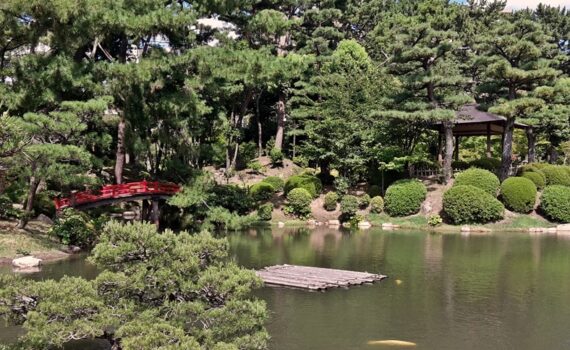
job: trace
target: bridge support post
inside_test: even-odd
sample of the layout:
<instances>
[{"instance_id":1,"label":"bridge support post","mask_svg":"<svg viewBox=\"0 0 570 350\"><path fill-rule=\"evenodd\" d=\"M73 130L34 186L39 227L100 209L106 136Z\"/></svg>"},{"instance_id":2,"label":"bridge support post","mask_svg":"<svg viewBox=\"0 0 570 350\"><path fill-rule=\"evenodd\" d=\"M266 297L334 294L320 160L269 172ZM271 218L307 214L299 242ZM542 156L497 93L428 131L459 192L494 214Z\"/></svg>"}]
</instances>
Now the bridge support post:
<instances>
[{"instance_id":1,"label":"bridge support post","mask_svg":"<svg viewBox=\"0 0 570 350\"><path fill-rule=\"evenodd\" d=\"M159 223L160 218L159 199L153 199L152 201L152 205L151 220L156 226L158 229L160 222Z\"/></svg>"}]
</instances>

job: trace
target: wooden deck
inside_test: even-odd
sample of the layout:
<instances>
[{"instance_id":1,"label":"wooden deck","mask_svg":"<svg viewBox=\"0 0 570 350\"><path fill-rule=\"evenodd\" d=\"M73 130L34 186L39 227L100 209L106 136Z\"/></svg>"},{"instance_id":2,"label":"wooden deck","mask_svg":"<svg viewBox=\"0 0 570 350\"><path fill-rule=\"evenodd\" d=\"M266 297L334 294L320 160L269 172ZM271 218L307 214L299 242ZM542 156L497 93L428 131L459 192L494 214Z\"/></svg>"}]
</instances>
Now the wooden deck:
<instances>
[{"instance_id":1,"label":"wooden deck","mask_svg":"<svg viewBox=\"0 0 570 350\"><path fill-rule=\"evenodd\" d=\"M347 287L380 281L387 277L383 275L334 269L292 265L285 264L267 267L261 270L257 271L257 275L262 278L267 285L282 286L314 290L324 290L332 288Z\"/></svg>"}]
</instances>

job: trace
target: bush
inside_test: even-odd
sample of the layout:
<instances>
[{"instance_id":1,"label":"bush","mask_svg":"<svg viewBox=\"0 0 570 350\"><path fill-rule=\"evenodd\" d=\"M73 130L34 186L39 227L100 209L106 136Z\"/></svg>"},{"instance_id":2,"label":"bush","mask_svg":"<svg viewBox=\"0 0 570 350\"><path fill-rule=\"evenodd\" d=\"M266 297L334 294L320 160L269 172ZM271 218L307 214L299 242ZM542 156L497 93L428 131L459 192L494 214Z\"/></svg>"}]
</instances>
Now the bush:
<instances>
[{"instance_id":1,"label":"bush","mask_svg":"<svg viewBox=\"0 0 570 350\"><path fill-rule=\"evenodd\" d=\"M284 189L286 195L288 195L290 191L296 188L302 188L308 191L313 198L315 198L321 193L322 189L322 183L318 178L313 175L307 174L302 174L300 175L295 175L290 177L285 184Z\"/></svg>"},{"instance_id":2,"label":"bush","mask_svg":"<svg viewBox=\"0 0 570 350\"><path fill-rule=\"evenodd\" d=\"M370 202L371 210L372 213L378 213L376 214L382 213L382 212L384 209L384 201L381 196L374 196L371 200Z\"/></svg>"},{"instance_id":3,"label":"bush","mask_svg":"<svg viewBox=\"0 0 570 350\"><path fill-rule=\"evenodd\" d=\"M272 214L274 207L272 203L268 203L261 205L258 209L257 214L260 220L265 221L270 221L272 218Z\"/></svg>"},{"instance_id":4,"label":"bush","mask_svg":"<svg viewBox=\"0 0 570 350\"><path fill-rule=\"evenodd\" d=\"M537 188L533 181L524 177L511 177L504 181L501 186L501 198L506 207L513 211L520 213L527 213L533 211L536 200Z\"/></svg>"},{"instance_id":5,"label":"bush","mask_svg":"<svg viewBox=\"0 0 570 350\"><path fill-rule=\"evenodd\" d=\"M557 185L570 186L570 175L567 170L563 166L549 165L540 170L544 173L546 177L546 181L547 185Z\"/></svg>"},{"instance_id":6,"label":"bush","mask_svg":"<svg viewBox=\"0 0 570 350\"><path fill-rule=\"evenodd\" d=\"M430 215L428 219L428 225L433 227L438 226L443 223L443 220L440 215L436 214L432 214L434 215Z\"/></svg>"},{"instance_id":7,"label":"bush","mask_svg":"<svg viewBox=\"0 0 570 350\"><path fill-rule=\"evenodd\" d=\"M276 192L279 192L283 190L285 182L282 178L275 176L270 176L263 179L262 182L271 184Z\"/></svg>"},{"instance_id":8,"label":"bush","mask_svg":"<svg viewBox=\"0 0 570 350\"><path fill-rule=\"evenodd\" d=\"M365 194L360 197L359 198L359 206L361 209L365 209L369 206L371 199L370 195L366 194Z\"/></svg>"},{"instance_id":9,"label":"bush","mask_svg":"<svg viewBox=\"0 0 570 350\"><path fill-rule=\"evenodd\" d=\"M546 179L544 174L541 172L534 172L528 171L523 173L522 172L522 177L526 178L532 181L539 190L541 190L545 187L546 183Z\"/></svg>"},{"instance_id":10,"label":"bush","mask_svg":"<svg viewBox=\"0 0 570 350\"><path fill-rule=\"evenodd\" d=\"M286 213L298 216L298 217L303 218L310 216L311 210L310 205L312 201L312 197L310 193L306 189L302 188L294 188L287 194L287 198L288 202L285 208Z\"/></svg>"},{"instance_id":11,"label":"bush","mask_svg":"<svg viewBox=\"0 0 570 350\"><path fill-rule=\"evenodd\" d=\"M453 161L452 164L452 168L456 170L466 170L470 168L470 164L468 162L462 161Z\"/></svg>"},{"instance_id":12,"label":"bush","mask_svg":"<svg viewBox=\"0 0 570 350\"><path fill-rule=\"evenodd\" d=\"M308 159L302 156L294 156L292 160L294 164L295 164L303 168L309 167L308 166L309 164Z\"/></svg>"},{"instance_id":13,"label":"bush","mask_svg":"<svg viewBox=\"0 0 570 350\"><path fill-rule=\"evenodd\" d=\"M359 200L356 196L350 195L346 195L342 197L341 202L341 212L344 219L347 220L351 219L357 212L359 208Z\"/></svg>"},{"instance_id":14,"label":"bush","mask_svg":"<svg viewBox=\"0 0 570 350\"><path fill-rule=\"evenodd\" d=\"M484 169L471 168L460 173L456 176L454 186L466 186L468 185L480 188L491 195L496 197L500 184L500 182L497 176L489 171Z\"/></svg>"},{"instance_id":15,"label":"bush","mask_svg":"<svg viewBox=\"0 0 570 350\"><path fill-rule=\"evenodd\" d=\"M462 185L453 187L443 194L443 210L453 224L485 223L502 219L504 214L504 206L492 195L480 188L469 185Z\"/></svg>"},{"instance_id":16,"label":"bush","mask_svg":"<svg viewBox=\"0 0 570 350\"><path fill-rule=\"evenodd\" d=\"M388 214L392 216L405 216L415 214L420 210L422 204L425 199L427 192L425 185L417 180L398 180L388 188L384 199L385 203L385 209Z\"/></svg>"},{"instance_id":17,"label":"bush","mask_svg":"<svg viewBox=\"0 0 570 350\"><path fill-rule=\"evenodd\" d=\"M235 185L215 185L213 188L208 200L208 205L215 208L216 206L223 207L232 212L238 213L240 215L244 215L250 212L254 206L251 196L249 196L248 190Z\"/></svg>"},{"instance_id":18,"label":"bush","mask_svg":"<svg viewBox=\"0 0 570 350\"><path fill-rule=\"evenodd\" d=\"M272 167L281 166L283 163L284 156L282 150L276 148L272 148L269 155L270 156Z\"/></svg>"},{"instance_id":19,"label":"bush","mask_svg":"<svg viewBox=\"0 0 570 350\"><path fill-rule=\"evenodd\" d=\"M62 211L59 217L55 220L54 225L49 229L49 234L56 236L64 245L74 245L82 247L90 247L95 241L97 232L95 222L86 214L71 208L67 208Z\"/></svg>"},{"instance_id":20,"label":"bush","mask_svg":"<svg viewBox=\"0 0 570 350\"><path fill-rule=\"evenodd\" d=\"M570 187L558 185L552 185L545 188L542 194L541 201L541 209L547 217L557 222L570 223Z\"/></svg>"},{"instance_id":21,"label":"bush","mask_svg":"<svg viewBox=\"0 0 570 350\"><path fill-rule=\"evenodd\" d=\"M329 211L333 211L336 210L337 204L339 197L337 193L335 192L329 192L325 195L324 200L324 206L325 210Z\"/></svg>"},{"instance_id":22,"label":"bush","mask_svg":"<svg viewBox=\"0 0 570 350\"><path fill-rule=\"evenodd\" d=\"M488 170L494 173L501 167L501 161L500 159L490 158L483 158L470 162L470 166L477 168Z\"/></svg>"},{"instance_id":23,"label":"bush","mask_svg":"<svg viewBox=\"0 0 570 350\"><path fill-rule=\"evenodd\" d=\"M201 228L203 231L211 229L213 227L219 230L234 231L241 230L254 224L259 218L255 215L241 215L235 212L232 212L223 207L213 207L208 210L207 216Z\"/></svg>"},{"instance_id":24,"label":"bush","mask_svg":"<svg viewBox=\"0 0 570 350\"><path fill-rule=\"evenodd\" d=\"M247 168L256 173L260 173L263 171L263 167L261 163L260 162L256 160L252 160L247 164Z\"/></svg>"},{"instance_id":25,"label":"bush","mask_svg":"<svg viewBox=\"0 0 570 350\"><path fill-rule=\"evenodd\" d=\"M20 211L18 210L13 208L12 200L7 196L6 195L2 195L1 197L0 195L0 219L6 219L15 218L19 217L20 213Z\"/></svg>"},{"instance_id":26,"label":"bush","mask_svg":"<svg viewBox=\"0 0 570 350\"><path fill-rule=\"evenodd\" d=\"M368 194L372 197L381 196L382 194L382 190L380 186L376 185L371 185L368 190Z\"/></svg>"},{"instance_id":27,"label":"bush","mask_svg":"<svg viewBox=\"0 0 570 350\"><path fill-rule=\"evenodd\" d=\"M343 196L348 193L348 190L350 186L350 183L348 179L344 177L339 176L334 179L333 185L335 189L335 190L339 195Z\"/></svg>"},{"instance_id":28,"label":"bush","mask_svg":"<svg viewBox=\"0 0 570 350\"><path fill-rule=\"evenodd\" d=\"M275 191L275 189L270 183L264 182L260 182L255 184L250 187L250 194L255 201L265 201L270 199Z\"/></svg>"}]
</instances>

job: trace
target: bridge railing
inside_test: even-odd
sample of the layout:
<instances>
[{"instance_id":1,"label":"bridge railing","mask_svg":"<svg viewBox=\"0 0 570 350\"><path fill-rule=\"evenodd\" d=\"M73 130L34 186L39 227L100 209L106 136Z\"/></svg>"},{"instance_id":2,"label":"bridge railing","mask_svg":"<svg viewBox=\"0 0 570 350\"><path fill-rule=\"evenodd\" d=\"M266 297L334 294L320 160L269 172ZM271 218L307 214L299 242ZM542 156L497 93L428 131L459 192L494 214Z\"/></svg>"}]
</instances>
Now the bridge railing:
<instances>
[{"instance_id":1,"label":"bridge railing","mask_svg":"<svg viewBox=\"0 0 570 350\"><path fill-rule=\"evenodd\" d=\"M68 197L64 198L58 198L54 199L55 206L57 210L87 203L91 203L107 199L127 197L136 195L153 194L161 194L172 195L176 193L180 190L180 186L170 183L141 181L115 185L105 185L98 191L85 191L73 193Z\"/></svg>"}]
</instances>

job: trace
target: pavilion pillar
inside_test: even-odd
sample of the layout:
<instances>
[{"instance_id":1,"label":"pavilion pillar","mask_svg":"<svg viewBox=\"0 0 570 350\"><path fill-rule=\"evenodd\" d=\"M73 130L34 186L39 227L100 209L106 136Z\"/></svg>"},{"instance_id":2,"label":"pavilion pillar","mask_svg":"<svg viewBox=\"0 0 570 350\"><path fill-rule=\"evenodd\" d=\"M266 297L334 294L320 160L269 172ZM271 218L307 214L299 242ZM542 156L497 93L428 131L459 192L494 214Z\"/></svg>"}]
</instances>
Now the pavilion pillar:
<instances>
[{"instance_id":1,"label":"pavilion pillar","mask_svg":"<svg viewBox=\"0 0 570 350\"><path fill-rule=\"evenodd\" d=\"M460 137L458 136L456 136L455 139L455 161L459 161L459 151L460 147L459 145L460 141Z\"/></svg>"},{"instance_id":2,"label":"pavilion pillar","mask_svg":"<svg viewBox=\"0 0 570 350\"><path fill-rule=\"evenodd\" d=\"M486 154L487 158L491 158L492 156L492 151L491 132L491 124L489 123L487 123L487 141L486 146L487 144Z\"/></svg>"},{"instance_id":3,"label":"pavilion pillar","mask_svg":"<svg viewBox=\"0 0 570 350\"><path fill-rule=\"evenodd\" d=\"M160 217L159 200L153 198L152 201L152 207L151 222L155 224L158 229L160 223L159 221Z\"/></svg>"}]
</instances>

